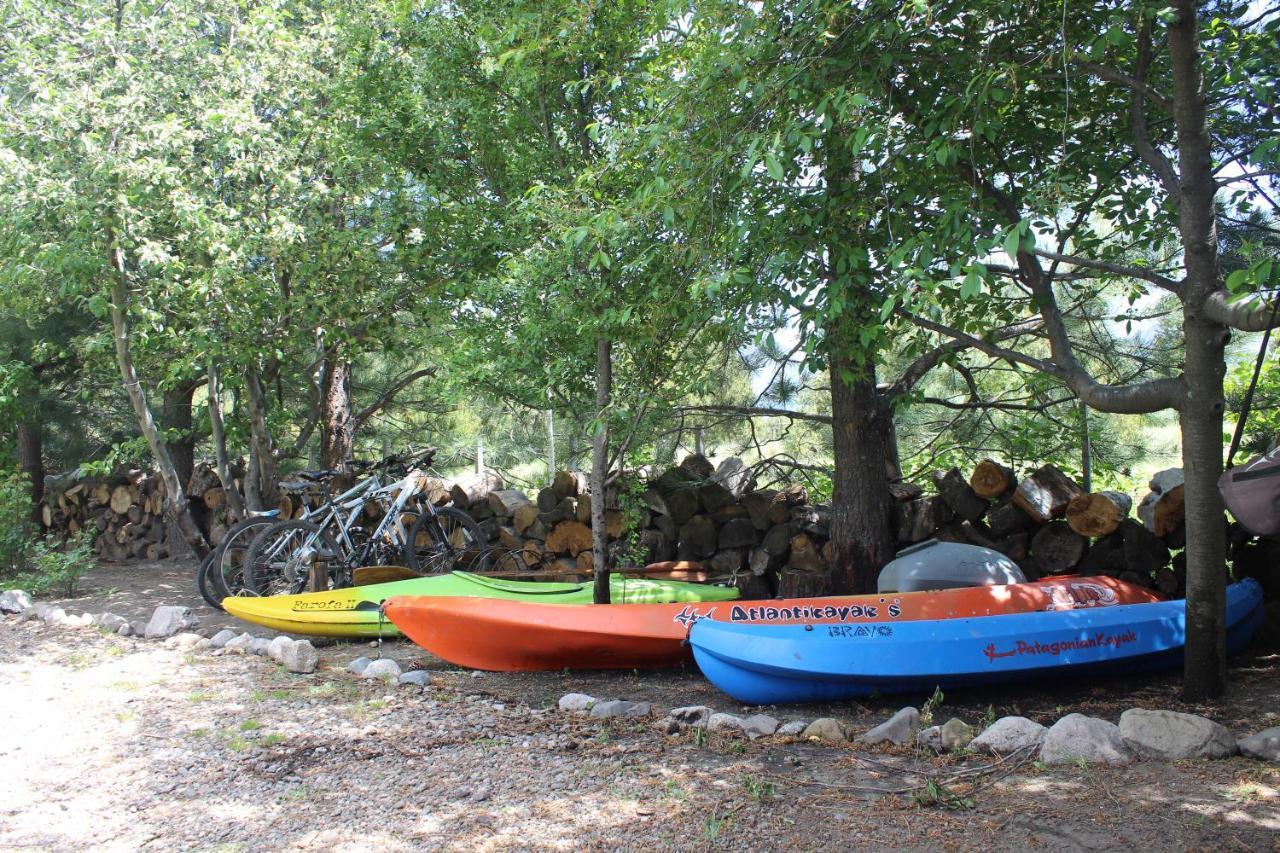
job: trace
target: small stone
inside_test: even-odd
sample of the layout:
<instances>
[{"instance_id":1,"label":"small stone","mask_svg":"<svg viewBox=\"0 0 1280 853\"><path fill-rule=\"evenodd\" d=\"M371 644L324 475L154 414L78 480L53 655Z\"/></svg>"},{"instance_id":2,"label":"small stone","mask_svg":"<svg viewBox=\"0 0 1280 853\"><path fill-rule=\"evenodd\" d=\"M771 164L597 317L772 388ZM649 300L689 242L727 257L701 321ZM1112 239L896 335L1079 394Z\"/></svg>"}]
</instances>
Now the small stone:
<instances>
[{"instance_id":1,"label":"small stone","mask_svg":"<svg viewBox=\"0 0 1280 853\"><path fill-rule=\"evenodd\" d=\"M41 617L46 624L59 625L66 619L67 615L64 609L60 607L52 606L46 609Z\"/></svg>"},{"instance_id":2,"label":"small stone","mask_svg":"<svg viewBox=\"0 0 1280 853\"><path fill-rule=\"evenodd\" d=\"M1280 762L1280 727L1272 727L1238 741L1239 752L1246 757L1263 761Z\"/></svg>"},{"instance_id":3,"label":"small stone","mask_svg":"<svg viewBox=\"0 0 1280 853\"><path fill-rule=\"evenodd\" d=\"M28 593L20 589L16 589L0 592L0 613L11 614L21 613L33 606L33 600Z\"/></svg>"},{"instance_id":4,"label":"small stone","mask_svg":"<svg viewBox=\"0 0 1280 853\"><path fill-rule=\"evenodd\" d=\"M166 638L196 626L199 620L190 608L180 606L160 605L155 610L150 620L144 630L143 636L148 639Z\"/></svg>"},{"instance_id":5,"label":"small stone","mask_svg":"<svg viewBox=\"0 0 1280 853\"><path fill-rule=\"evenodd\" d=\"M772 735L779 729L779 721L775 718L762 714L758 714L742 719L742 728L749 738L753 740L759 737Z\"/></svg>"},{"instance_id":6,"label":"small stone","mask_svg":"<svg viewBox=\"0 0 1280 853\"><path fill-rule=\"evenodd\" d=\"M94 617L88 613L83 613L78 615L67 615L63 617L60 624L66 627L77 628L92 627Z\"/></svg>"},{"instance_id":7,"label":"small stone","mask_svg":"<svg viewBox=\"0 0 1280 853\"><path fill-rule=\"evenodd\" d=\"M273 640L261 637L255 637L251 642L247 651L252 654L260 656L268 656Z\"/></svg>"},{"instance_id":8,"label":"small stone","mask_svg":"<svg viewBox=\"0 0 1280 853\"><path fill-rule=\"evenodd\" d=\"M300 640L291 644L287 649L283 657L282 663L288 671L303 674L315 672L319 662L319 654L308 640Z\"/></svg>"},{"instance_id":9,"label":"small stone","mask_svg":"<svg viewBox=\"0 0 1280 853\"><path fill-rule=\"evenodd\" d=\"M272 638L268 646L266 653L268 657L277 663L283 663L285 654L290 646L294 643L293 639L282 635L278 635Z\"/></svg>"},{"instance_id":10,"label":"small stone","mask_svg":"<svg viewBox=\"0 0 1280 853\"><path fill-rule=\"evenodd\" d=\"M685 727L680 721L672 717L668 716L659 720L655 724L655 729L664 734L673 735L678 733Z\"/></svg>"},{"instance_id":11,"label":"small stone","mask_svg":"<svg viewBox=\"0 0 1280 853\"><path fill-rule=\"evenodd\" d=\"M629 707L625 709L624 716L633 717L648 717L652 712L652 706L650 702L641 701L630 703Z\"/></svg>"},{"instance_id":12,"label":"small stone","mask_svg":"<svg viewBox=\"0 0 1280 853\"><path fill-rule=\"evenodd\" d=\"M915 738L916 745L921 748L931 750L936 753L943 753L942 736L942 726L931 726L917 732Z\"/></svg>"},{"instance_id":13,"label":"small stone","mask_svg":"<svg viewBox=\"0 0 1280 853\"><path fill-rule=\"evenodd\" d=\"M134 626L126 621L125 623L119 626L116 630L117 635L126 637L135 635Z\"/></svg>"},{"instance_id":14,"label":"small stone","mask_svg":"<svg viewBox=\"0 0 1280 853\"><path fill-rule=\"evenodd\" d=\"M1118 726L1108 721L1074 713L1065 716L1048 729L1041 747L1041 760L1047 764L1062 764L1080 761L1091 764L1100 763L1116 766L1126 764L1132 759Z\"/></svg>"},{"instance_id":15,"label":"small stone","mask_svg":"<svg viewBox=\"0 0 1280 853\"><path fill-rule=\"evenodd\" d=\"M997 720L970 743L970 747L977 752L998 755L1010 754L1019 750L1038 747L1042 744L1048 729L1042 725L1022 716L1007 716Z\"/></svg>"},{"instance_id":16,"label":"small stone","mask_svg":"<svg viewBox=\"0 0 1280 853\"><path fill-rule=\"evenodd\" d=\"M192 648L204 638L197 634L189 632L183 632L165 639L164 646L181 650L187 650Z\"/></svg>"},{"instance_id":17,"label":"small stone","mask_svg":"<svg viewBox=\"0 0 1280 853\"><path fill-rule=\"evenodd\" d=\"M478 679L483 677L484 673L478 670L473 670L469 676L473 679Z\"/></svg>"},{"instance_id":18,"label":"small stone","mask_svg":"<svg viewBox=\"0 0 1280 853\"><path fill-rule=\"evenodd\" d=\"M241 634L224 645L223 649L226 653L233 654L247 654L254 639L253 635L246 632Z\"/></svg>"},{"instance_id":19,"label":"small stone","mask_svg":"<svg viewBox=\"0 0 1280 853\"><path fill-rule=\"evenodd\" d=\"M211 637L211 645L215 648L223 648L228 642L237 637L236 632L230 629L222 629Z\"/></svg>"},{"instance_id":20,"label":"small stone","mask_svg":"<svg viewBox=\"0 0 1280 853\"><path fill-rule=\"evenodd\" d=\"M625 716L634 703L624 700L608 700L604 701L598 701L593 704L590 709L590 716L597 718L609 718Z\"/></svg>"},{"instance_id":21,"label":"small stone","mask_svg":"<svg viewBox=\"0 0 1280 853\"><path fill-rule=\"evenodd\" d=\"M594 697L579 693L569 693L560 698L558 704L559 710L578 712L590 710L595 701Z\"/></svg>"},{"instance_id":22,"label":"small stone","mask_svg":"<svg viewBox=\"0 0 1280 853\"><path fill-rule=\"evenodd\" d=\"M1119 730L1126 746L1141 757L1165 760L1174 760L1186 758L1225 758L1237 753L1236 740L1225 727L1204 717L1171 711L1131 709L1121 715Z\"/></svg>"},{"instance_id":23,"label":"small stone","mask_svg":"<svg viewBox=\"0 0 1280 853\"><path fill-rule=\"evenodd\" d=\"M384 658L371 662L365 669L362 675L365 679L377 678L389 681L396 681L401 674L401 668L396 661L388 658Z\"/></svg>"},{"instance_id":24,"label":"small stone","mask_svg":"<svg viewBox=\"0 0 1280 853\"><path fill-rule=\"evenodd\" d=\"M429 671L420 669L402 673L398 678L397 683L401 685L412 685L422 687L426 687L429 683Z\"/></svg>"},{"instance_id":25,"label":"small stone","mask_svg":"<svg viewBox=\"0 0 1280 853\"><path fill-rule=\"evenodd\" d=\"M951 752L967 747L974 738L973 728L959 718L952 718L940 727L940 740L943 751Z\"/></svg>"},{"instance_id":26,"label":"small stone","mask_svg":"<svg viewBox=\"0 0 1280 853\"><path fill-rule=\"evenodd\" d=\"M743 722L742 718L732 714L716 712L712 714L709 719L707 725L708 731L731 731L735 732L743 730Z\"/></svg>"},{"instance_id":27,"label":"small stone","mask_svg":"<svg viewBox=\"0 0 1280 853\"><path fill-rule=\"evenodd\" d=\"M368 667L372 662L370 658L364 656L360 656L351 661L346 667L346 671L357 676L363 676Z\"/></svg>"},{"instance_id":28,"label":"small stone","mask_svg":"<svg viewBox=\"0 0 1280 853\"><path fill-rule=\"evenodd\" d=\"M807 739L813 738L818 740L839 743L847 740L843 726L839 721L833 718L820 718L810 723L803 731L802 736Z\"/></svg>"},{"instance_id":29,"label":"small stone","mask_svg":"<svg viewBox=\"0 0 1280 853\"><path fill-rule=\"evenodd\" d=\"M147 624L141 621L135 621L130 623L130 633L132 636L144 638Z\"/></svg>"},{"instance_id":30,"label":"small stone","mask_svg":"<svg viewBox=\"0 0 1280 853\"><path fill-rule=\"evenodd\" d=\"M95 617L95 625L106 631L113 633L118 633L122 626L126 626L129 624L127 619L114 613L104 612Z\"/></svg>"},{"instance_id":31,"label":"small stone","mask_svg":"<svg viewBox=\"0 0 1280 853\"><path fill-rule=\"evenodd\" d=\"M801 735L807 727L808 723L804 721L791 721L780 726L775 733L780 736L784 736L793 737Z\"/></svg>"},{"instance_id":32,"label":"small stone","mask_svg":"<svg viewBox=\"0 0 1280 853\"><path fill-rule=\"evenodd\" d=\"M199 650L201 651L211 649L211 643L209 639L202 637L199 641L192 646L192 650Z\"/></svg>"},{"instance_id":33,"label":"small stone","mask_svg":"<svg viewBox=\"0 0 1280 853\"><path fill-rule=\"evenodd\" d=\"M897 745L907 745L911 742L915 733L919 728L919 713L916 708L908 706L903 708L894 714L890 719L868 731L860 740L864 743L870 745L889 743Z\"/></svg>"},{"instance_id":34,"label":"small stone","mask_svg":"<svg viewBox=\"0 0 1280 853\"><path fill-rule=\"evenodd\" d=\"M706 728L714 710L707 706L700 705L696 706L686 706L673 709L669 712L669 716L684 725L701 728Z\"/></svg>"}]
</instances>

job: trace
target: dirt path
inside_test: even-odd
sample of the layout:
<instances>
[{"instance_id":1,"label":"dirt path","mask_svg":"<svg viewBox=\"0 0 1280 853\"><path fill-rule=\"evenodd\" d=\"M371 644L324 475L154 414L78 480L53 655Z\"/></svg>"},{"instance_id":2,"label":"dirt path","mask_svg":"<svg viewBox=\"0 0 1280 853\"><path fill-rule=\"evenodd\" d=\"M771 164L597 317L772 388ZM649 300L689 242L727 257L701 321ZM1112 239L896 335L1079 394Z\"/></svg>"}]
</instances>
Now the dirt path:
<instances>
[{"instance_id":1,"label":"dirt path","mask_svg":"<svg viewBox=\"0 0 1280 853\"><path fill-rule=\"evenodd\" d=\"M1280 770L1243 759L1136 764L1126 768L1041 768L1031 763L979 790L953 789L974 799L974 808L920 807L910 797L875 793L919 780L909 769L945 775L986 760L947 761L771 739L659 734L650 721L598 722L552 710L556 697L570 690L653 702L658 709L701 701L725 711L742 711L690 673L470 676L400 643L387 650L400 661L423 660L433 673L426 691L359 681L340 670L368 645L322 648L322 670L311 676L290 675L263 657L225 656L7 618L0 634L0 848L160 850L355 849L834 849L923 846L950 849L1272 849L1280 835ZM959 694L938 713L977 721L989 706L1042 718L1074 709L1114 719L1126 707L1174 707L1172 679L1009 694ZM1203 710L1240 734L1277 723L1280 658L1261 652L1237 668L1231 703ZM181 603L163 573L90 597L74 609L117 609L132 601L143 617L155 603ZM777 718L813 718L827 711L863 728L905 701L770 710Z\"/></svg>"}]
</instances>

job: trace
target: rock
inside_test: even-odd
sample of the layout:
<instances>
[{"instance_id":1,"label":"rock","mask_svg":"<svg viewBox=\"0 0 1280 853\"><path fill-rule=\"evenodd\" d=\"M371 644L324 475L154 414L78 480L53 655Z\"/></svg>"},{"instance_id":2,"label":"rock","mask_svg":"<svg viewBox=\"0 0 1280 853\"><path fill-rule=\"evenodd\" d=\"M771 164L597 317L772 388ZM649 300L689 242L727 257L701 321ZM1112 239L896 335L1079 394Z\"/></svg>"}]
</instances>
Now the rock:
<instances>
[{"instance_id":1,"label":"rock","mask_svg":"<svg viewBox=\"0 0 1280 853\"><path fill-rule=\"evenodd\" d=\"M137 637L145 637L146 623L139 621L130 622L130 635Z\"/></svg>"},{"instance_id":2,"label":"rock","mask_svg":"<svg viewBox=\"0 0 1280 853\"><path fill-rule=\"evenodd\" d=\"M429 672L424 669L420 669L402 673L397 680L397 683L401 685L413 685L421 687L426 687L429 683Z\"/></svg>"},{"instance_id":3,"label":"rock","mask_svg":"<svg viewBox=\"0 0 1280 853\"><path fill-rule=\"evenodd\" d=\"M192 645L192 649L201 651L208 650L211 646L211 641L207 638L202 637L199 641Z\"/></svg>"},{"instance_id":4,"label":"rock","mask_svg":"<svg viewBox=\"0 0 1280 853\"><path fill-rule=\"evenodd\" d=\"M164 645L169 648L175 648L181 650L187 650L191 649L204 638L198 634L191 632L184 632L171 636L164 641Z\"/></svg>"},{"instance_id":5,"label":"rock","mask_svg":"<svg viewBox=\"0 0 1280 853\"><path fill-rule=\"evenodd\" d=\"M308 640L300 640L292 643L287 647L283 656L282 663L289 672L304 674L315 672L319 662L319 654Z\"/></svg>"},{"instance_id":6,"label":"rock","mask_svg":"<svg viewBox=\"0 0 1280 853\"><path fill-rule=\"evenodd\" d=\"M997 720L970 743L972 749L979 752L998 755L1008 754L1024 748L1039 747L1042 743L1048 730L1042 725L1022 716L1007 716Z\"/></svg>"},{"instance_id":7,"label":"rock","mask_svg":"<svg viewBox=\"0 0 1280 853\"><path fill-rule=\"evenodd\" d=\"M41 617L46 624L59 625L66 619L67 615L62 607L51 606L46 609Z\"/></svg>"},{"instance_id":8,"label":"rock","mask_svg":"<svg viewBox=\"0 0 1280 853\"><path fill-rule=\"evenodd\" d=\"M27 609L21 612L19 616L19 620L24 622L29 621L43 620L45 615L50 608L48 604L37 602Z\"/></svg>"},{"instance_id":9,"label":"rock","mask_svg":"<svg viewBox=\"0 0 1280 853\"><path fill-rule=\"evenodd\" d=\"M942 726L931 726L917 732L915 739L916 745L921 748L931 750L937 753L943 752L942 737L941 733L942 731Z\"/></svg>"},{"instance_id":10,"label":"rock","mask_svg":"<svg viewBox=\"0 0 1280 853\"><path fill-rule=\"evenodd\" d=\"M67 614L57 623L65 627L77 628L90 627L93 625L93 616L88 613L83 613L78 615Z\"/></svg>"},{"instance_id":11,"label":"rock","mask_svg":"<svg viewBox=\"0 0 1280 853\"><path fill-rule=\"evenodd\" d=\"M959 718L952 718L941 726L940 735L942 749L948 752L955 751L967 747L974 738L973 728Z\"/></svg>"},{"instance_id":12,"label":"rock","mask_svg":"<svg viewBox=\"0 0 1280 853\"><path fill-rule=\"evenodd\" d=\"M123 617L113 613L107 612L96 615L94 624L106 631L112 633L118 633L123 626L128 626L128 620Z\"/></svg>"},{"instance_id":13,"label":"rock","mask_svg":"<svg viewBox=\"0 0 1280 853\"><path fill-rule=\"evenodd\" d=\"M711 715L708 721L707 726L708 731L743 731L743 721L740 717L731 714L718 712Z\"/></svg>"},{"instance_id":14,"label":"rock","mask_svg":"<svg viewBox=\"0 0 1280 853\"><path fill-rule=\"evenodd\" d=\"M558 704L559 710L578 712L590 710L596 700L592 697L585 694L577 693L570 693L561 697Z\"/></svg>"},{"instance_id":15,"label":"rock","mask_svg":"<svg viewBox=\"0 0 1280 853\"><path fill-rule=\"evenodd\" d=\"M134 626L126 621L125 623L121 625L116 629L116 633L120 636L124 636L126 637L135 635Z\"/></svg>"},{"instance_id":16,"label":"rock","mask_svg":"<svg viewBox=\"0 0 1280 853\"><path fill-rule=\"evenodd\" d=\"M1140 757L1167 760L1190 758L1226 758L1238 751L1235 739L1225 727L1204 717L1171 711L1131 709L1121 715L1119 730L1126 746Z\"/></svg>"},{"instance_id":17,"label":"rock","mask_svg":"<svg viewBox=\"0 0 1280 853\"><path fill-rule=\"evenodd\" d=\"M226 644L237 636L236 632L230 629L222 629L211 637L211 644L213 648L218 649L225 647Z\"/></svg>"},{"instance_id":18,"label":"rock","mask_svg":"<svg viewBox=\"0 0 1280 853\"><path fill-rule=\"evenodd\" d=\"M741 722L742 728L749 738L753 740L759 737L772 735L779 729L779 721L771 716L758 714L746 718Z\"/></svg>"},{"instance_id":19,"label":"rock","mask_svg":"<svg viewBox=\"0 0 1280 853\"><path fill-rule=\"evenodd\" d=\"M372 662L370 658L364 656L360 656L351 661L346 667L346 671L357 676L363 676L368 667Z\"/></svg>"},{"instance_id":20,"label":"rock","mask_svg":"<svg viewBox=\"0 0 1280 853\"><path fill-rule=\"evenodd\" d=\"M32 598L28 593L20 589L0 591L0 613L11 614L21 613L33 606Z\"/></svg>"},{"instance_id":21,"label":"rock","mask_svg":"<svg viewBox=\"0 0 1280 853\"><path fill-rule=\"evenodd\" d=\"M1101 763L1115 766L1126 764L1131 760L1131 755L1118 726L1108 721L1074 713L1065 716L1048 729L1041 747L1040 759L1047 764L1061 764L1082 761L1086 763Z\"/></svg>"},{"instance_id":22,"label":"rock","mask_svg":"<svg viewBox=\"0 0 1280 853\"><path fill-rule=\"evenodd\" d=\"M365 669L362 675L365 679L377 678L389 681L396 681L401 674L401 669L397 661L387 658L382 658L371 662Z\"/></svg>"},{"instance_id":23,"label":"rock","mask_svg":"<svg viewBox=\"0 0 1280 853\"><path fill-rule=\"evenodd\" d=\"M227 642L223 647L224 652L231 654L247 654L252 643L255 638L250 634L246 632Z\"/></svg>"},{"instance_id":24,"label":"rock","mask_svg":"<svg viewBox=\"0 0 1280 853\"><path fill-rule=\"evenodd\" d=\"M266 651L267 656L277 663L283 663L285 654L294 641L290 638L282 635L276 635L270 642Z\"/></svg>"},{"instance_id":25,"label":"rock","mask_svg":"<svg viewBox=\"0 0 1280 853\"><path fill-rule=\"evenodd\" d=\"M624 716L635 717L648 717L652 712L652 706L650 702L641 702L633 702L630 707L625 711Z\"/></svg>"},{"instance_id":26,"label":"rock","mask_svg":"<svg viewBox=\"0 0 1280 853\"><path fill-rule=\"evenodd\" d=\"M252 654L260 656L268 656L273 640L261 637L255 637L251 642L247 651Z\"/></svg>"},{"instance_id":27,"label":"rock","mask_svg":"<svg viewBox=\"0 0 1280 853\"><path fill-rule=\"evenodd\" d=\"M780 726L775 733L780 736L788 736L793 737L801 735L805 730L808 724L804 721L791 721Z\"/></svg>"},{"instance_id":28,"label":"rock","mask_svg":"<svg viewBox=\"0 0 1280 853\"><path fill-rule=\"evenodd\" d=\"M701 728L707 727L710 718L714 712L709 706L686 706L673 709L669 712L669 716L684 725Z\"/></svg>"},{"instance_id":29,"label":"rock","mask_svg":"<svg viewBox=\"0 0 1280 853\"><path fill-rule=\"evenodd\" d=\"M1280 762L1280 727L1272 727L1240 740L1238 744L1240 753L1246 757L1258 760L1274 762Z\"/></svg>"},{"instance_id":30,"label":"rock","mask_svg":"<svg viewBox=\"0 0 1280 853\"><path fill-rule=\"evenodd\" d=\"M647 702L633 702L625 700L610 700L606 701L597 701L590 707L590 716L598 718L607 718L627 716L632 717L648 716L651 711L651 704Z\"/></svg>"},{"instance_id":31,"label":"rock","mask_svg":"<svg viewBox=\"0 0 1280 853\"><path fill-rule=\"evenodd\" d=\"M663 734L672 735L678 733L685 727L680 721L669 716L657 721L654 726L656 730Z\"/></svg>"},{"instance_id":32,"label":"rock","mask_svg":"<svg viewBox=\"0 0 1280 853\"><path fill-rule=\"evenodd\" d=\"M908 706L903 708L894 714L890 719L868 731L860 740L867 745L875 745L885 743L891 743L897 745L905 745L910 744L915 733L919 728L919 713L916 708Z\"/></svg>"},{"instance_id":33,"label":"rock","mask_svg":"<svg viewBox=\"0 0 1280 853\"><path fill-rule=\"evenodd\" d=\"M835 742L845 742L847 738L842 724L834 718L819 718L808 725L803 731L802 736L807 739L814 738L824 741Z\"/></svg>"},{"instance_id":34,"label":"rock","mask_svg":"<svg viewBox=\"0 0 1280 853\"><path fill-rule=\"evenodd\" d=\"M162 605L156 608L150 620L145 627L143 635L146 639L166 638L196 626L199 620L189 607Z\"/></svg>"}]
</instances>

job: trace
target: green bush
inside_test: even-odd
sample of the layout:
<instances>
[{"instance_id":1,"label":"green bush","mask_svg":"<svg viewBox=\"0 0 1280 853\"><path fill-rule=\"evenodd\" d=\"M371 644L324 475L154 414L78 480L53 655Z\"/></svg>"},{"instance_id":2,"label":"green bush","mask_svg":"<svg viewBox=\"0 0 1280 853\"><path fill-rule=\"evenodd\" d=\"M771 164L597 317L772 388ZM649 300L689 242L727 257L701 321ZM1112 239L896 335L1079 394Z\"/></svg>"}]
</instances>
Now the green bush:
<instances>
[{"instance_id":1,"label":"green bush","mask_svg":"<svg viewBox=\"0 0 1280 853\"><path fill-rule=\"evenodd\" d=\"M31 504L29 491L21 474L13 470L0 470L0 579L25 571L28 567L28 559L34 544L34 531L30 518Z\"/></svg>"},{"instance_id":2,"label":"green bush","mask_svg":"<svg viewBox=\"0 0 1280 853\"><path fill-rule=\"evenodd\" d=\"M60 543L51 538L33 541L30 545L23 570L6 581L5 586L23 589L36 597L51 594L67 598L75 595L80 578L91 567L93 556L90 536L83 531Z\"/></svg>"}]
</instances>

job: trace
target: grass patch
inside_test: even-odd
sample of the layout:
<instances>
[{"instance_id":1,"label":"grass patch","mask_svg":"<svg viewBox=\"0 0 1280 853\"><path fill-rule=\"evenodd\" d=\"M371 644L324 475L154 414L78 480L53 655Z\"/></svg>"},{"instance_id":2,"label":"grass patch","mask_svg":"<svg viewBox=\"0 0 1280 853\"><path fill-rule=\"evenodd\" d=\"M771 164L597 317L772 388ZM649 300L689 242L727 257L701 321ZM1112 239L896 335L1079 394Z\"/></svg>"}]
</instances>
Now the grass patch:
<instances>
[{"instance_id":1,"label":"grass patch","mask_svg":"<svg viewBox=\"0 0 1280 853\"><path fill-rule=\"evenodd\" d=\"M251 732L262 728L263 724L255 719L249 719L242 721L239 725L239 730L243 732Z\"/></svg>"}]
</instances>

